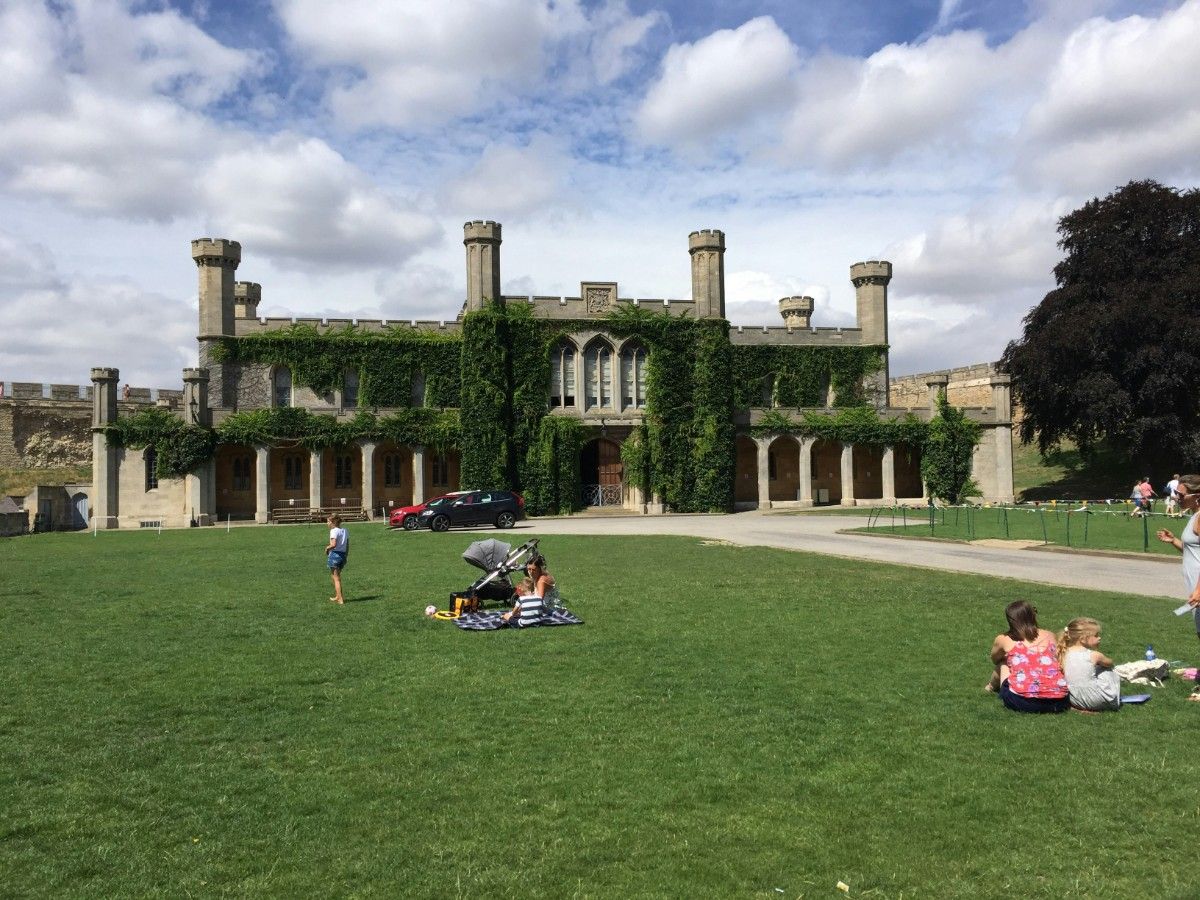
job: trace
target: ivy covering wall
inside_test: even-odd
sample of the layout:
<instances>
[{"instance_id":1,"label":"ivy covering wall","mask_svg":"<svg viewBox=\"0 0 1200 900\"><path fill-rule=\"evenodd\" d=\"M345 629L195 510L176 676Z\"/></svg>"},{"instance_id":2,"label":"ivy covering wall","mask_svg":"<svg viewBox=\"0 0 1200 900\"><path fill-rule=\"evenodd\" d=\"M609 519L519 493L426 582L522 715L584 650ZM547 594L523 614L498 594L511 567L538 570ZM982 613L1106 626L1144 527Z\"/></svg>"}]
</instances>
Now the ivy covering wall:
<instances>
[{"instance_id":1,"label":"ivy covering wall","mask_svg":"<svg viewBox=\"0 0 1200 900\"><path fill-rule=\"evenodd\" d=\"M733 355L734 405L740 408L771 406L797 408L826 406L826 389L832 388L833 406L841 408L858 406L864 403L863 379L881 369L886 348L882 346L819 347L757 346L740 345L732 348ZM771 391L771 404L764 403L764 389Z\"/></svg>"},{"instance_id":2,"label":"ivy covering wall","mask_svg":"<svg viewBox=\"0 0 1200 900\"><path fill-rule=\"evenodd\" d=\"M365 407L412 407L414 379L424 379L424 405L432 407L459 407L461 390L461 340L458 335L444 335L397 324L381 331L369 331L353 326L322 332L312 325L296 324L281 330L219 340L213 348L213 359L218 362L251 363L288 367L295 385L311 388L317 395L327 395L342 388L346 370L356 371L359 377L358 405Z\"/></svg>"}]
</instances>

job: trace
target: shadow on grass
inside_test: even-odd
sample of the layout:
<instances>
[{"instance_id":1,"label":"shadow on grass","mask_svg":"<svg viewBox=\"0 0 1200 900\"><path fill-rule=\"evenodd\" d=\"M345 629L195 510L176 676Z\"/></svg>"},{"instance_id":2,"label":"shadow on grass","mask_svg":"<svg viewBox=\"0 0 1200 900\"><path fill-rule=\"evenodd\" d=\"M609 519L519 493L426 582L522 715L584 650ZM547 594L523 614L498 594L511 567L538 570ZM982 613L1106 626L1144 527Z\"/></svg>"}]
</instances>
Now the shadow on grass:
<instances>
[{"instance_id":1,"label":"shadow on grass","mask_svg":"<svg viewBox=\"0 0 1200 900\"><path fill-rule=\"evenodd\" d=\"M1020 486L1020 498L1024 500L1079 499L1123 499L1129 495L1135 478L1142 473L1135 472L1133 463L1123 454L1107 446L1098 447L1091 456L1085 456L1071 445L1041 455L1035 446L1023 446L1018 455L1024 459L1015 465L1014 475ZM1156 476L1157 480L1165 482L1167 476Z\"/></svg>"}]
</instances>

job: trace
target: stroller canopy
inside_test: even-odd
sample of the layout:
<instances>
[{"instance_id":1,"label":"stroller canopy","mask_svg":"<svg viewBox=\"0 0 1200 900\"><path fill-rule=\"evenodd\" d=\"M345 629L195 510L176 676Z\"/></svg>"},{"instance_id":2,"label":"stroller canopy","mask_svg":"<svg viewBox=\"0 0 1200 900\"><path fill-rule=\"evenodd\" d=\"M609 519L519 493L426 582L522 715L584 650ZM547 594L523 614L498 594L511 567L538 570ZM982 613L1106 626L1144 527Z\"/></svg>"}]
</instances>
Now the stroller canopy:
<instances>
[{"instance_id":1,"label":"stroller canopy","mask_svg":"<svg viewBox=\"0 0 1200 900\"><path fill-rule=\"evenodd\" d=\"M470 564L485 571L492 571L497 569L505 563L512 549L510 544L494 539L487 539L473 543L462 553L462 558Z\"/></svg>"}]
</instances>

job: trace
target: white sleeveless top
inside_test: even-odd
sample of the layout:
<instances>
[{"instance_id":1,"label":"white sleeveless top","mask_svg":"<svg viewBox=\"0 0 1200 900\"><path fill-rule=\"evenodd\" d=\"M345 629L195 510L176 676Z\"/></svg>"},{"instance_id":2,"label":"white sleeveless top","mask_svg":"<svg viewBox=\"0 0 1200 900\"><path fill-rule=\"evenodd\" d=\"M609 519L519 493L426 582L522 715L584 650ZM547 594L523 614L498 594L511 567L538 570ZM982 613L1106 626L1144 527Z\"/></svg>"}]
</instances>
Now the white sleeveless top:
<instances>
[{"instance_id":1,"label":"white sleeveless top","mask_svg":"<svg viewBox=\"0 0 1200 900\"><path fill-rule=\"evenodd\" d=\"M1182 549L1183 571L1188 597L1195 590L1197 583L1200 578L1200 537L1195 532L1195 523L1200 512L1196 512L1189 520L1181 537Z\"/></svg>"}]
</instances>

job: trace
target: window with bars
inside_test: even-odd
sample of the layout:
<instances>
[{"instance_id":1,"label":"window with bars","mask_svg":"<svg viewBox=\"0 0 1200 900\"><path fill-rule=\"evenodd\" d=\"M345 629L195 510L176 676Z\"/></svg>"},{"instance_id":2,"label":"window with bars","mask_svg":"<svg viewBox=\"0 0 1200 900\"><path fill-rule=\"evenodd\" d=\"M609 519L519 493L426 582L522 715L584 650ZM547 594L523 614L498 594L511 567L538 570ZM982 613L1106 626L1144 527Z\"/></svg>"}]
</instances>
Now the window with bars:
<instances>
[{"instance_id":1,"label":"window with bars","mask_svg":"<svg viewBox=\"0 0 1200 900\"><path fill-rule=\"evenodd\" d=\"M646 403L646 372L647 356L645 348L637 345L623 348L621 354L622 409L644 408Z\"/></svg>"},{"instance_id":2,"label":"window with bars","mask_svg":"<svg viewBox=\"0 0 1200 900\"><path fill-rule=\"evenodd\" d=\"M300 490L303 486L303 458L298 455L289 455L284 457L284 490Z\"/></svg>"},{"instance_id":3,"label":"window with bars","mask_svg":"<svg viewBox=\"0 0 1200 900\"><path fill-rule=\"evenodd\" d=\"M152 447L146 449L144 456L145 468L145 490L148 491L158 488L157 467L157 451Z\"/></svg>"},{"instance_id":4,"label":"window with bars","mask_svg":"<svg viewBox=\"0 0 1200 900\"><path fill-rule=\"evenodd\" d=\"M243 492L251 490L253 466L254 462L253 458L249 456L233 457L232 466L233 473L232 486L233 491Z\"/></svg>"},{"instance_id":5,"label":"window with bars","mask_svg":"<svg viewBox=\"0 0 1200 900\"><path fill-rule=\"evenodd\" d=\"M285 367L276 368L273 378L274 406L279 407L290 407L292 403L292 376L290 370Z\"/></svg>"},{"instance_id":6,"label":"window with bars","mask_svg":"<svg viewBox=\"0 0 1200 900\"><path fill-rule=\"evenodd\" d=\"M552 351L551 358L551 391L550 406L555 407L575 407L575 357L574 348L567 344L561 344Z\"/></svg>"},{"instance_id":7,"label":"window with bars","mask_svg":"<svg viewBox=\"0 0 1200 900\"><path fill-rule=\"evenodd\" d=\"M436 486L445 487L449 485L448 468L448 458L443 454L434 454L431 459L431 483Z\"/></svg>"},{"instance_id":8,"label":"window with bars","mask_svg":"<svg viewBox=\"0 0 1200 900\"><path fill-rule=\"evenodd\" d=\"M343 378L342 407L356 407L358 403L359 385L359 376L357 371L347 369L344 373Z\"/></svg>"},{"instance_id":9,"label":"window with bars","mask_svg":"<svg viewBox=\"0 0 1200 900\"><path fill-rule=\"evenodd\" d=\"M339 454L334 457L335 467L335 488L349 488L353 486L353 460L351 455L347 454Z\"/></svg>"},{"instance_id":10,"label":"window with bars","mask_svg":"<svg viewBox=\"0 0 1200 900\"><path fill-rule=\"evenodd\" d=\"M400 487L402 482L401 479L401 458L399 454L395 453L388 453L383 456L384 482L384 487Z\"/></svg>"},{"instance_id":11,"label":"window with bars","mask_svg":"<svg viewBox=\"0 0 1200 900\"><path fill-rule=\"evenodd\" d=\"M613 351L606 343L591 345L585 354L585 388L586 408L613 409L612 371Z\"/></svg>"}]
</instances>

